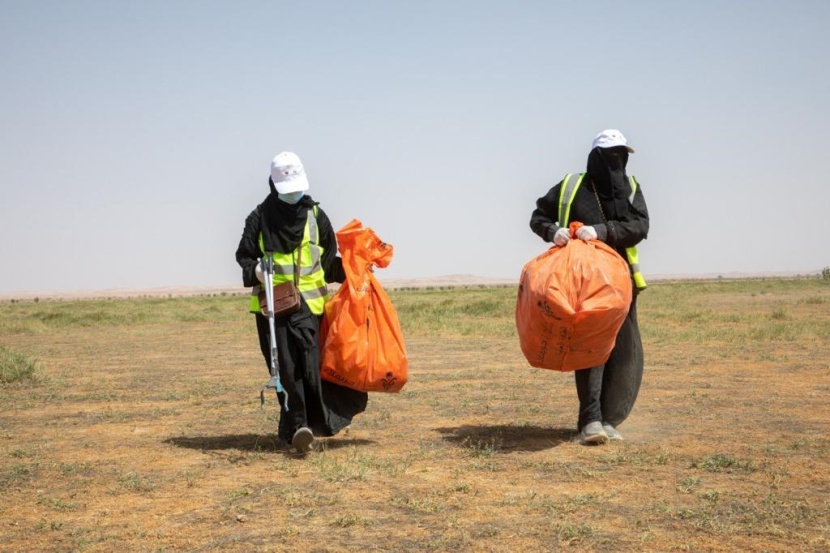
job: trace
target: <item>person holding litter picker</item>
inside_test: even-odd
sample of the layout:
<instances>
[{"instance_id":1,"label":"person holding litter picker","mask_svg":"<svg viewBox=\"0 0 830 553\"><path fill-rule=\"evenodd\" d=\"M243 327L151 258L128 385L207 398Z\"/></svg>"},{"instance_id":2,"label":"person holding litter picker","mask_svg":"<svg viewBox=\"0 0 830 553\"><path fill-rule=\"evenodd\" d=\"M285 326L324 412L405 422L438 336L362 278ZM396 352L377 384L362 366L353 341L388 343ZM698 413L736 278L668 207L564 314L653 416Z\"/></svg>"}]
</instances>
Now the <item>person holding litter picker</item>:
<instances>
[{"instance_id":1,"label":"person holding litter picker","mask_svg":"<svg viewBox=\"0 0 830 553\"><path fill-rule=\"evenodd\" d=\"M629 264L633 292L629 311L617 334L613 350L605 364L574 371L579 402L578 431L582 444L600 443L623 439L616 427L628 417L638 394L643 374L644 356L637 318L636 295L647 287L640 270L636 245L646 238L649 230L649 216L642 190L635 178L625 174L629 156L634 150L620 131L609 128L594 138L587 162L587 172L570 174L538 199L530 220L530 228L545 241L564 248L572 238L568 226L572 221L585 224L576 231L576 239L601 241L610 246Z\"/></svg>"},{"instance_id":2,"label":"person holding litter picker","mask_svg":"<svg viewBox=\"0 0 830 553\"><path fill-rule=\"evenodd\" d=\"M367 394L320 380L320 327L327 297L327 283L345 281L342 259L337 254L336 237L329 219L319 204L308 195L309 182L301 159L294 152L282 152L272 159L269 183L270 193L248 216L236 253L236 260L242 269L243 285L252 287L250 310L255 316L260 347L267 367L272 376L280 404L278 439L280 447L291 447L303 454L311 449L315 436L333 436L351 423L352 418L366 409ZM266 286L272 286L272 293L266 302ZM273 313L268 312L268 304L273 304ZM266 273L272 281L266 284ZM271 355L276 349L277 359Z\"/></svg>"}]
</instances>

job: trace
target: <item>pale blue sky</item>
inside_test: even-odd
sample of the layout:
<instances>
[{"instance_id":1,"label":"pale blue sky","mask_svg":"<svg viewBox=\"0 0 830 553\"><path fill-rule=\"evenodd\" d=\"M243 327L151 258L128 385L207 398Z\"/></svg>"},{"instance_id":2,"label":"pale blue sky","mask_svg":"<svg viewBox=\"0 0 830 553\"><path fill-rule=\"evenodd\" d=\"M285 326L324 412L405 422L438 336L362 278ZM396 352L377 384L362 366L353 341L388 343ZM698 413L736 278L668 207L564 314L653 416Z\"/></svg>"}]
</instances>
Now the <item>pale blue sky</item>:
<instances>
[{"instance_id":1,"label":"pale blue sky","mask_svg":"<svg viewBox=\"0 0 830 553\"><path fill-rule=\"evenodd\" d=\"M242 282L233 256L247 214L266 196L269 160L281 150L295 150L305 162L313 194L338 228L357 217L395 247L395 259L380 279L461 274L518 279L523 264L546 247L527 225L536 200L568 172L583 171L593 135L605 128L621 128L636 149L628 168L640 180L651 212L651 234L639 249L645 275L817 270L830 264L828 167L830 75L830 1L578 2L532 1L360 1L350 2L86 1L0 0L0 293L226 285Z\"/></svg>"}]
</instances>

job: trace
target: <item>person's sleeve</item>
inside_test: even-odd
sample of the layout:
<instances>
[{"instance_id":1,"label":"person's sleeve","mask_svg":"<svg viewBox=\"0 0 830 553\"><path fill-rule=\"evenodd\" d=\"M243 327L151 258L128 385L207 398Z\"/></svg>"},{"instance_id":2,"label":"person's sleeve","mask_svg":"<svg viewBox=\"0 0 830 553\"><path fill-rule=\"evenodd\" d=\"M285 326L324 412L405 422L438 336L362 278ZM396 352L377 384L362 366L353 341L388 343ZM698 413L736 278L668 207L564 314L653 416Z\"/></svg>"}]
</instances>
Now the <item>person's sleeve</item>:
<instances>
[{"instance_id":1,"label":"person's sleeve","mask_svg":"<svg viewBox=\"0 0 830 553\"><path fill-rule=\"evenodd\" d=\"M645 199L641 187L638 182L637 190L630 207L629 214L624 220L615 220L607 221L606 225L607 235L605 242L615 248L626 248L635 246L647 237L649 229L649 215Z\"/></svg>"},{"instance_id":2,"label":"person's sleeve","mask_svg":"<svg viewBox=\"0 0 830 553\"><path fill-rule=\"evenodd\" d=\"M336 236L330 221L324 211L318 205L317 223L320 234L321 246L323 247L322 264L327 283L343 283L346 279L342 263L342 259L338 254Z\"/></svg>"},{"instance_id":3,"label":"person's sleeve","mask_svg":"<svg viewBox=\"0 0 830 553\"><path fill-rule=\"evenodd\" d=\"M553 242L554 235L560 227L557 222L558 216L558 197L562 184L561 182L548 191L548 193L538 199L536 203L536 208L533 212L530 219L530 227L533 232L542 238L545 242Z\"/></svg>"},{"instance_id":4,"label":"person's sleeve","mask_svg":"<svg viewBox=\"0 0 830 553\"><path fill-rule=\"evenodd\" d=\"M247 287L258 285L259 281L256 277L255 272L255 268L261 255L258 243L260 231L260 206L258 206L246 218L244 229L236 252L236 260L242 269L242 275L243 285Z\"/></svg>"}]
</instances>

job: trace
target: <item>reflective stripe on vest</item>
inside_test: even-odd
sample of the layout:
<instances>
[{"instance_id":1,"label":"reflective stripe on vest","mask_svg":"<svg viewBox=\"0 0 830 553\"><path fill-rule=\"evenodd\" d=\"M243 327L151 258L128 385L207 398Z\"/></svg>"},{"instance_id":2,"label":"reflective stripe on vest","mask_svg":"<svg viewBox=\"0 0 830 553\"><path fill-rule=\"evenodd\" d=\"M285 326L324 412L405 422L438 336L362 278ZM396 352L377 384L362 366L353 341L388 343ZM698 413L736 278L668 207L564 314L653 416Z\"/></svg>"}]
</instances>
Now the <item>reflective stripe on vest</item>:
<instances>
[{"instance_id":1,"label":"reflective stripe on vest","mask_svg":"<svg viewBox=\"0 0 830 553\"><path fill-rule=\"evenodd\" d=\"M300 275L298 286L299 291L312 312L316 315L322 315L328 294L325 276L322 266L322 257L324 250L320 245L320 237L316 218L317 206L312 210L308 210L307 220L304 228L302 241L298 249L290 253L271 252L274 261L275 271L272 284L276 285L288 281L293 281L296 262L300 248L302 248ZM254 286L251 293L250 311L254 313L261 312L261 308L258 297L261 286ZM265 252L263 235L259 234L259 246L264 255L269 255Z\"/></svg>"},{"instance_id":2,"label":"reflective stripe on vest","mask_svg":"<svg viewBox=\"0 0 830 553\"><path fill-rule=\"evenodd\" d=\"M570 215L570 209L578 188L584 179L585 173L579 174L567 174L563 180L562 186L560 192L558 215L558 225L562 228L567 228ZM637 247L633 246L625 249L627 259L635 285L638 290L643 290L648 286L640 270ZM633 204L638 185L635 178L632 175L629 179L631 190L629 197L629 202Z\"/></svg>"},{"instance_id":3,"label":"reflective stripe on vest","mask_svg":"<svg viewBox=\"0 0 830 553\"><path fill-rule=\"evenodd\" d=\"M626 251L627 260L631 268L631 271L635 285L638 290L643 290L648 286L640 270L638 254L636 246L626 248ZM631 193L629 197L629 201L633 206L633 202L638 186L638 184L633 176L629 177L631 189Z\"/></svg>"},{"instance_id":4,"label":"reflective stripe on vest","mask_svg":"<svg viewBox=\"0 0 830 553\"><path fill-rule=\"evenodd\" d=\"M560 193L559 203L558 222L559 226L563 228L567 228L568 224L571 206L577 190L583 180L585 173L580 174L567 174L564 179Z\"/></svg>"}]
</instances>

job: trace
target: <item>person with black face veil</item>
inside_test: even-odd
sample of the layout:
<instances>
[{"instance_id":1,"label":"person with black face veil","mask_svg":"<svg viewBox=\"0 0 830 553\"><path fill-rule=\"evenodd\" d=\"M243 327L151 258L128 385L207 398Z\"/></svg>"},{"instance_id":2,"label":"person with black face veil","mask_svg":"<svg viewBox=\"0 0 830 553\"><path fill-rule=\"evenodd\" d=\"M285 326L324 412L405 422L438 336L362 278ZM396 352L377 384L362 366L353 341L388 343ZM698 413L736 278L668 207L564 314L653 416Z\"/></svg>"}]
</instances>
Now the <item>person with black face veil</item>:
<instances>
[{"instance_id":1,"label":"person with black face veil","mask_svg":"<svg viewBox=\"0 0 830 553\"><path fill-rule=\"evenodd\" d=\"M631 265L634 294L628 314L616 338L614 349L605 364L574 371L579 402L578 428L580 441L585 444L623 440L617 428L629 415L636 399L643 376L644 355L638 326L636 304L638 293L646 286L639 269L635 246L647 237L649 229L649 216L643 192L635 178L627 176L626 169L629 156L634 150L620 131L611 128L595 136L588 158L586 173L569 175L538 200L530 220L530 228L544 240L564 247L570 239L567 222L580 222L584 224L576 233L577 239L602 241L616 250Z\"/></svg>"},{"instance_id":2,"label":"person with black face veil","mask_svg":"<svg viewBox=\"0 0 830 553\"><path fill-rule=\"evenodd\" d=\"M270 194L248 215L235 257L242 270L243 286L252 287L249 311L255 315L260 348L270 375L271 355L269 323L258 298L265 279L259 260L268 254L272 256L276 270L273 279L273 285L294 279L299 265L299 280L295 283L301 295L300 310L287 315L275 317L275 330L280 378L285 392L277 393L281 407L278 428L278 441L281 447L291 446L302 454L311 448L315 436L332 436L350 424L353 417L366 409L367 394L321 380L319 332L327 296L327 283L345 281L342 259L337 255L336 237L326 213L307 193L309 186L307 175L299 157L292 152L282 152L273 158L269 182Z\"/></svg>"}]
</instances>

